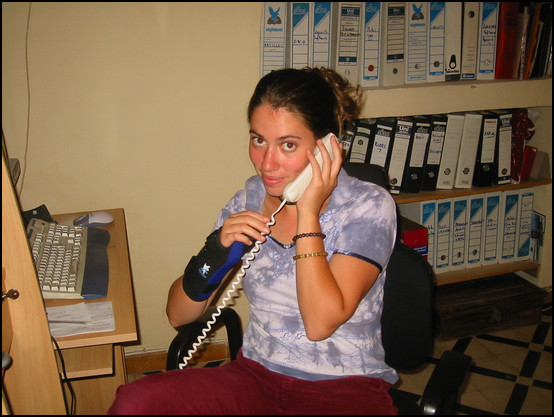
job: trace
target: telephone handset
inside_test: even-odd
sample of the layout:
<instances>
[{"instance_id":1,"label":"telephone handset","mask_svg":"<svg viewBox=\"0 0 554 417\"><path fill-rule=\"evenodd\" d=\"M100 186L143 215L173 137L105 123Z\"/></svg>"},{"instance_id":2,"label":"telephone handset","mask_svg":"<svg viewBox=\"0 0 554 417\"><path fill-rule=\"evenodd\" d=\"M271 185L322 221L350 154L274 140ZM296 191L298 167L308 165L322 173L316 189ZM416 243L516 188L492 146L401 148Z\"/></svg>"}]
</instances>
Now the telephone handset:
<instances>
[{"instance_id":1,"label":"telephone handset","mask_svg":"<svg viewBox=\"0 0 554 417\"><path fill-rule=\"evenodd\" d=\"M179 365L180 370L185 368L188 362L206 337L212 326L233 295L236 289L255 255L260 249L262 242L258 240L254 244L252 248L244 260L244 263L232 282L230 288L218 306L203 330L191 347ZM271 221L265 225L269 227L275 224L275 216L287 202L296 202L302 195L311 181L313 172L310 163L297 178L286 186L283 192L283 200L280 206L271 216ZM332 160L334 157L331 142L331 138L334 134L330 133L321 140L330 155ZM235 241L230 248L245 252L249 247L244 246L242 242ZM323 163L323 159L318 147L316 147L313 153L321 168Z\"/></svg>"},{"instance_id":2,"label":"telephone handset","mask_svg":"<svg viewBox=\"0 0 554 417\"><path fill-rule=\"evenodd\" d=\"M311 163L308 165L297 178L286 186L283 192L283 200L292 203L296 202L302 195L311 181L313 175ZM322 141L330 155L332 160L334 157L331 142L331 137L336 136L332 133L330 133L322 139ZM323 159L319 147L315 146L314 155L320 166L321 167L323 163Z\"/></svg>"}]
</instances>

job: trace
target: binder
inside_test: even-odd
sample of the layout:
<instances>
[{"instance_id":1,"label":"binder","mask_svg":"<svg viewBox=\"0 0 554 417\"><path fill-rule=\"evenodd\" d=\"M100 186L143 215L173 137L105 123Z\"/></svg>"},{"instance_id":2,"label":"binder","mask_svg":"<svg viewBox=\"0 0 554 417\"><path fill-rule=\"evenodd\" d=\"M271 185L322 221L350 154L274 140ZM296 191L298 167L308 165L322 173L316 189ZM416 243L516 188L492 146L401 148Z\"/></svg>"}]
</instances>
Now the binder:
<instances>
[{"instance_id":1,"label":"binder","mask_svg":"<svg viewBox=\"0 0 554 417\"><path fill-rule=\"evenodd\" d=\"M454 186L454 182L463 128L465 117L463 113L449 113L447 116L447 122L443 146L436 187L438 189L452 189Z\"/></svg>"},{"instance_id":2,"label":"binder","mask_svg":"<svg viewBox=\"0 0 554 417\"><path fill-rule=\"evenodd\" d=\"M405 39L406 53L405 84L416 83L422 83L426 82L427 75L428 29L428 2L407 2Z\"/></svg>"},{"instance_id":3,"label":"binder","mask_svg":"<svg viewBox=\"0 0 554 417\"><path fill-rule=\"evenodd\" d=\"M382 12L381 39L382 37L380 63L381 63L380 80L380 86L396 86L405 84L405 35L406 3L392 2L384 2Z\"/></svg>"},{"instance_id":4,"label":"binder","mask_svg":"<svg viewBox=\"0 0 554 417\"><path fill-rule=\"evenodd\" d=\"M361 68L359 72L360 77L359 84L362 87L375 87L379 86L379 78L381 70L380 58L381 44L381 26L382 2L364 2L362 10L362 28L361 51Z\"/></svg>"},{"instance_id":5,"label":"binder","mask_svg":"<svg viewBox=\"0 0 554 417\"><path fill-rule=\"evenodd\" d=\"M429 39L428 44L429 48L428 57L428 65L427 82L445 82L444 56L445 38L445 2L429 2Z\"/></svg>"},{"instance_id":6,"label":"binder","mask_svg":"<svg viewBox=\"0 0 554 417\"><path fill-rule=\"evenodd\" d=\"M483 115L477 112L469 112L465 114L457 164L454 187L457 188L471 188L473 180L477 150L479 144Z\"/></svg>"},{"instance_id":7,"label":"binder","mask_svg":"<svg viewBox=\"0 0 554 417\"><path fill-rule=\"evenodd\" d=\"M536 58L530 77L531 78L539 78L547 76L548 62L551 62L551 56L550 52L552 43L552 3L548 2L543 2L541 9L541 15L540 20L542 23L542 33L537 47Z\"/></svg>"},{"instance_id":8,"label":"binder","mask_svg":"<svg viewBox=\"0 0 554 417\"><path fill-rule=\"evenodd\" d=\"M311 3L307 2L290 2L288 10L289 14L287 21L287 67L294 68L302 68L310 65L310 58L313 47L312 23L311 20L312 16L311 7Z\"/></svg>"},{"instance_id":9,"label":"binder","mask_svg":"<svg viewBox=\"0 0 554 417\"><path fill-rule=\"evenodd\" d=\"M468 208L469 212L468 221L468 226L466 242L467 267L474 267L482 264L484 235L485 217L485 197L482 193L477 195L472 195L468 197Z\"/></svg>"},{"instance_id":10,"label":"binder","mask_svg":"<svg viewBox=\"0 0 554 417\"><path fill-rule=\"evenodd\" d=\"M526 2L521 2L518 17L518 23L516 33L515 58L512 74L512 78L517 79L523 79L525 66L526 52L528 40L528 27L531 16L530 3Z\"/></svg>"},{"instance_id":11,"label":"binder","mask_svg":"<svg viewBox=\"0 0 554 417\"><path fill-rule=\"evenodd\" d=\"M401 189L403 192L416 193L421 190L423 183L423 179L426 150L428 146L431 129L431 118L426 116L416 116L414 119L414 130L412 138L409 145L404 176Z\"/></svg>"},{"instance_id":12,"label":"binder","mask_svg":"<svg viewBox=\"0 0 554 417\"><path fill-rule=\"evenodd\" d=\"M534 192L533 188L528 189L522 189L518 191L520 192L519 217L516 252L516 260L526 260L531 258L532 253L530 249L531 241L532 218L533 214Z\"/></svg>"},{"instance_id":13,"label":"binder","mask_svg":"<svg viewBox=\"0 0 554 417\"><path fill-rule=\"evenodd\" d=\"M515 59L517 26L518 24L519 2L500 2L499 8L497 44L495 72L495 79L512 79L513 68Z\"/></svg>"},{"instance_id":14,"label":"binder","mask_svg":"<svg viewBox=\"0 0 554 417\"><path fill-rule=\"evenodd\" d=\"M436 187L440 165L445 134L447 122L447 116L438 114L432 116L431 132L425 157L422 186L422 190L433 191L437 188Z\"/></svg>"},{"instance_id":15,"label":"binder","mask_svg":"<svg viewBox=\"0 0 554 417\"><path fill-rule=\"evenodd\" d=\"M505 184L509 184L511 181L511 153L512 131L512 112L509 110L491 110L491 112L498 115L498 130L496 143L494 175L494 183L498 185Z\"/></svg>"},{"instance_id":16,"label":"binder","mask_svg":"<svg viewBox=\"0 0 554 417\"><path fill-rule=\"evenodd\" d=\"M496 50L497 34L498 12L499 2L480 2L480 9L479 38L478 50L477 71L477 80L489 80L494 79L495 72Z\"/></svg>"},{"instance_id":17,"label":"binder","mask_svg":"<svg viewBox=\"0 0 554 417\"><path fill-rule=\"evenodd\" d=\"M370 142L370 158L369 163L381 166L385 169L387 164L390 151L392 144L394 129L396 123L396 119L392 117L386 118L377 118L375 126L375 130L372 138Z\"/></svg>"},{"instance_id":18,"label":"binder","mask_svg":"<svg viewBox=\"0 0 554 417\"><path fill-rule=\"evenodd\" d=\"M461 80L472 80L476 79L477 58L479 27L479 6L480 2L463 2L463 21L462 44L461 69Z\"/></svg>"},{"instance_id":19,"label":"binder","mask_svg":"<svg viewBox=\"0 0 554 417\"><path fill-rule=\"evenodd\" d=\"M519 190L508 190L501 193L500 208L500 216L501 226L499 232L499 263L503 263L514 262L516 255L516 242L518 227L519 201Z\"/></svg>"},{"instance_id":20,"label":"binder","mask_svg":"<svg viewBox=\"0 0 554 417\"><path fill-rule=\"evenodd\" d=\"M336 37L336 7L334 2L315 2L312 10L313 14L312 23L312 39L311 66L316 67L332 67L334 60L334 56L333 41Z\"/></svg>"},{"instance_id":21,"label":"binder","mask_svg":"<svg viewBox=\"0 0 554 417\"><path fill-rule=\"evenodd\" d=\"M335 53L335 70L347 79L354 87L358 82L358 69L360 65L359 57L360 53L359 47L361 31L361 14L362 2L339 2L337 18L338 19L337 30L337 37Z\"/></svg>"},{"instance_id":22,"label":"binder","mask_svg":"<svg viewBox=\"0 0 554 417\"><path fill-rule=\"evenodd\" d=\"M261 36L261 67L260 69L262 77L273 70L284 68L286 65L286 33L287 11L287 2L264 2L261 19L262 19L261 25L262 29Z\"/></svg>"},{"instance_id":23,"label":"binder","mask_svg":"<svg viewBox=\"0 0 554 417\"><path fill-rule=\"evenodd\" d=\"M467 267L467 261L466 242L468 235L468 223L469 215L468 196L458 197L452 198L452 211L451 242L450 269L453 270L462 269Z\"/></svg>"},{"instance_id":24,"label":"binder","mask_svg":"<svg viewBox=\"0 0 554 417\"><path fill-rule=\"evenodd\" d=\"M539 38L538 38L541 31L540 28L540 21L541 7L544 2L533 2L532 5L532 17L528 31L528 35L525 56L525 61L523 75L522 79L528 79L530 76L538 42Z\"/></svg>"},{"instance_id":25,"label":"binder","mask_svg":"<svg viewBox=\"0 0 554 417\"><path fill-rule=\"evenodd\" d=\"M437 202L434 200L429 200L425 201L421 201L402 204L398 205L399 212L402 216L422 225L427 229L428 235L428 254L427 259L430 266L434 268L435 264L436 240L436 208Z\"/></svg>"},{"instance_id":26,"label":"binder","mask_svg":"<svg viewBox=\"0 0 554 417\"><path fill-rule=\"evenodd\" d=\"M437 200L436 214L437 218L436 222L436 242L435 265L435 270L437 273L449 271L451 266L450 262L451 258L451 241L450 236L452 229L452 200L448 198L446 199Z\"/></svg>"},{"instance_id":27,"label":"binder","mask_svg":"<svg viewBox=\"0 0 554 417\"><path fill-rule=\"evenodd\" d=\"M485 194L485 222L483 234L483 257L482 264L485 265L495 264L499 262L499 235L502 224L500 209L501 205L501 192L493 192Z\"/></svg>"},{"instance_id":28,"label":"binder","mask_svg":"<svg viewBox=\"0 0 554 417\"><path fill-rule=\"evenodd\" d=\"M345 125L343 131L341 135L340 140L343 146L343 160L348 161L350 157L351 152L351 148L356 131L356 121L345 121Z\"/></svg>"},{"instance_id":29,"label":"binder","mask_svg":"<svg viewBox=\"0 0 554 417\"><path fill-rule=\"evenodd\" d=\"M487 187L492 185L495 178L495 171L494 167L495 159L496 143L498 131L498 118L496 114L486 111L482 111L483 119L476 159L473 180L473 185L481 187Z\"/></svg>"},{"instance_id":30,"label":"binder","mask_svg":"<svg viewBox=\"0 0 554 417\"><path fill-rule=\"evenodd\" d=\"M350 148L351 150L347 162L364 163L369 159L369 146L372 132L375 127L375 119L359 119L356 124L356 131Z\"/></svg>"},{"instance_id":31,"label":"binder","mask_svg":"<svg viewBox=\"0 0 554 417\"><path fill-rule=\"evenodd\" d=\"M392 147L388 163L386 167L386 172L388 173L390 186L389 190L391 194L399 194L402 186L402 182L408 153L408 149L412 138L414 127L414 119L411 117L399 117L397 120L392 141Z\"/></svg>"},{"instance_id":32,"label":"binder","mask_svg":"<svg viewBox=\"0 0 554 417\"><path fill-rule=\"evenodd\" d=\"M445 7L445 81L459 81L461 74L461 58L462 36L462 2L446 2Z\"/></svg>"}]
</instances>

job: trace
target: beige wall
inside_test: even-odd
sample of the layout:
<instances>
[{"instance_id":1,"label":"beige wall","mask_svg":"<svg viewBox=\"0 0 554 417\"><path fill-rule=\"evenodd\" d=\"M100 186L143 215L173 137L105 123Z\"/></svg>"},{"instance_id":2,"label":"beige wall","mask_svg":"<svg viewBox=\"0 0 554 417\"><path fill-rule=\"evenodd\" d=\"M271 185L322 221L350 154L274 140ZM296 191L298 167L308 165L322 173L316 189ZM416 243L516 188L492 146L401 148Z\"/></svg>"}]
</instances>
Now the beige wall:
<instances>
[{"instance_id":1,"label":"beige wall","mask_svg":"<svg viewBox=\"0 0 554 417\"><path fill-rule=\"evenodd\" d=\"M141 345L127 347L127 351L167 348L175 332L164 315L168 287L183 271L190 257L197 253L211 229L219 210L253 171L248 156L248 127L245 116L247 103L259 77L260 19L263 3L32 3L30 16L26 57L26 32L29 4L2 2L2 125L10 156L19 158L26 171L20 198L24 211L45 203L52 213L121 207L125 209ZM27 138L28 93L30 97L29 116L29 134Z\"/></svg>"}]
</instances>

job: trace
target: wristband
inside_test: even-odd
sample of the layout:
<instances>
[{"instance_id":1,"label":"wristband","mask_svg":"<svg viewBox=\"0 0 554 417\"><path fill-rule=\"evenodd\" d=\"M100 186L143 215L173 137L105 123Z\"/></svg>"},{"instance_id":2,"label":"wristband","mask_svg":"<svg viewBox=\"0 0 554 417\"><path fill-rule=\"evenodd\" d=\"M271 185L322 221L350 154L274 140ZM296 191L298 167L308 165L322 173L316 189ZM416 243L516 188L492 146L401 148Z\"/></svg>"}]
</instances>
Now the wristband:
<instances>
[{"instance_id":1,"label":"wristband","mask_svg":"<svg viewBox=\"0 0 554 417\"><path fill-rule=\"evenodd\" d=\"M205 245L197 255L192 257L184 272L183 281L183 289L188 296L193 300L198 302L206 300L217 288L225 276L236 264L251 246L247 246L240 242L236 241L228 249L222 246L219 239L219 228L207 236Z\"/></svg>"}]
</instances>

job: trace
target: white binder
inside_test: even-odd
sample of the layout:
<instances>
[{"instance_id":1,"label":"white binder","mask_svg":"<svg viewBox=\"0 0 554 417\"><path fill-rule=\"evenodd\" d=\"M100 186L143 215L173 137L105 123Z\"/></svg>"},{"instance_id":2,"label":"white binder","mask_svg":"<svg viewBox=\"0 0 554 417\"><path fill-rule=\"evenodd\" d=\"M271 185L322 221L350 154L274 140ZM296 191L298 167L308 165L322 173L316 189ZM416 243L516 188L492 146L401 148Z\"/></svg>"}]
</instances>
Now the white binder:
<instances>
[{"instance_id":1,"label":"white binder","mask_svg":"<svg viewBox=\"0 0 554 417\"><path fill-rule=\"evenodd\" d=\"M465 116L461 113L449 113L447 116L447 123L438 175L436 189L452 189L454 186L454 181L458 158L463 127Z\"/></svg>"},{"instance_id":2,"label":"white binder","mask_svg":"<svg viewBox=\"0 0 554 417\"><path fill-rule=\"evenodd\" d=\"M287 10L287 2L264 2L261 19L261 66L260 71L262 77L273 70L284 68L286 65L286 32Z\"/></svg>"},{"instance_id":3,"label":"white binder","mask_svg":"<svg viewBox=\"0 0 554 417\"><path fill-rule=\"evenodd\" d=\"M517 236L518 230L519 198L519 190L506 190L501 193L500 209L500 213L502 224L499 233L500 244L499 253L500 256L499 263L506 263L515 261L516 257Z\"/></svg>"},{"instance_id":4,"label":"white binder","mask_svg":"<svg viewBox=\"0 0 554 417\"><path fill-rule=\"evenodd\" d=\"M410 117L399 117L395 126L389 165L388 166L388 172L391 194L399 194L401 189L409 146L412 139L414 127L414 120Z\"/></svg>"},{"instance_id":5,"label":"white binder","mask_svg":"<svg viewBox=\"0 0 554 417\"><path fill-rule=\"evenodd\" d=\"M469 212L468 223L468 228L466 242L467 267L473 267L482 265L485 221L485 195L481 194L468 196L468 208Z\"/></svg>"},{"instance_id":6,"label":"white binder","mask_svg":"<svg viewBox=\"0 0 554 417\"><path fill-rule=\"evenodd\" d=\"M405 84L416 83L422 83L426 82L427 76L428 29L428 2L407 2L405 42L406 48L406 57Z\"/></svg>"},{"instance_id":7,"label":"white binder","mask_svg":"<svg viewBox=\"0 0 554 417\"><path fill-rule=\"evenodd\" d=\"M343 76L348 79L351 84L355 86L358 82L358 76L360 64L360 47L359 47L361 31L361 16L362 2L339 2L338 6L337 21L338 19L337 32L335 66L335 70Z\"/></svg>"},{"instance_id":8,"label":"white binder","mask_svg":"<svg viewBox=\"0 0 554 417\"><path fill-rule=\"evenodd\" d=\"M331 68L334 63L334 54L333 41L336 37L336 6L334 2L314 2L312 19L312 42L313 46L311 54L310 65L316 67L322 66Z\"/></svg>"},{"instance_id":9,"label":"white binder","mask_svg":"<svg viewBox=\"0 0 554 417\"><path fill-rule=\"evenodd\" d=\"M452 209L451 243L451 263L450 270L462 269L467 267L467 258L466 241L468 237L469 213L468 196L458 197L452 198Z\"/></svg>"},{"instance_id":10,"label":"white binder","mask_svg":"<svg viewBox=\"0 0 554 417\"><path fill-rule=\"evenodd\" d=\"M476 112L466 112L464 118L463 128L455 177L454 188L471 188L473 180L473 175L475 171L475 164L481 131L483 115Z\"/></svg>"},{"instance_id":11,"label":"white binder","mask_svg":"<svg viewBox=\"0 0 554 417\"><path fill-rule=\"evenodd\" d=\"M294 68L302 68L311 65L310 59L312 54L313 44L312 24L311 20L313 16L312 11L312 3L308 2L289 2L289 12L287 30L287 67Z\"/></svg>"},{"instance_id":12,"label":"white binder","mask_svg":"<svg viewBox=\"0 0 554 417\"><path fill-rule=\"evenodd\" d=\"M441 82L445 81L444 55L445 39L445 2L429 2L429 37L428 44L429 48L428 57L428 65L427 82Z\"/></svg>"},{"instance_id":13,"label":"white binder","mask_svg":"<svg viewBox=\"0 0 554 417\"><path fill-rule=\"evenodd\" d=\"M381 47L381 56L380 60L381 64L380 81L380 86L396 86L405 84L405 35L406 3L390 2L384 2L382 13L382 25L381 36L382 40Z\"/></svg>"},{"instance_id":14,"label":"white binder","mask_svg":"<svg viewBox=\"0 0 554 417\"><path fill-rule=\"evenodd\" d=\"M460 80L461 70L462 27L462 2L446 2L445 15L445 81L456 81Z\"/></svg>"},{"instance_id":15,"label":"white binder","mask_svg":"<svg viewBox=\"0 0 554 417\"><path fill-rule=\"evenodd\" d=\"M477 74L476 73L477 80L493 80L495 75L496 49L498 16L499 2L480 2L480 17L478 47Z\"/></svg>"},{"instance_id":16,"label":"white binder","mask_svg":"<svg viewBox=\"0 0 554 417\"><path fill-rule=\"evenodd\" d=\"M359 85L362 87L374 87L379 86L379 77L381 70L380 58L381 42L381 15L382 11L381 2L364 2L362 10L362 36L360 44L361 52L361 67L359 73Z\"/></svg>"},{"instance_id":17,"label":"white binder","mask_svg":"<svg viewBox=\"0 0 554 417\"><path fill-rule=\"evenodd\" d=\"M502 224L501 211L501 192L485 193L485 224L483 234L483 257L482 264L487 265L499 263L500 256L499 255L500 242L499 235Z\"/></svg>"},{"instance_id":18,"label":"white binder","mask_svg":"<svg viewBox=\"0 0 554 417\"><path fill-rule=\"evenodd\" d=\"M436 215L436 239L435 243L436 247L435 262L435 271L438 273L449 271L451 268L451 247L452 217L452 199L448 198L445 199L437 200Z\"/></svg>"},{"instance_id":19,"label":"white binder","mask_svg":"<svg viewBox=\"0 0 554 417\"><path fill-rule=\"evenodd\" d=\"M531 239L532 219L534 198L534 188L520 189L519 216L516 252L516 260L527 260L531 258L531 253L530 249Z\"/></svg>"}]
</instances>

